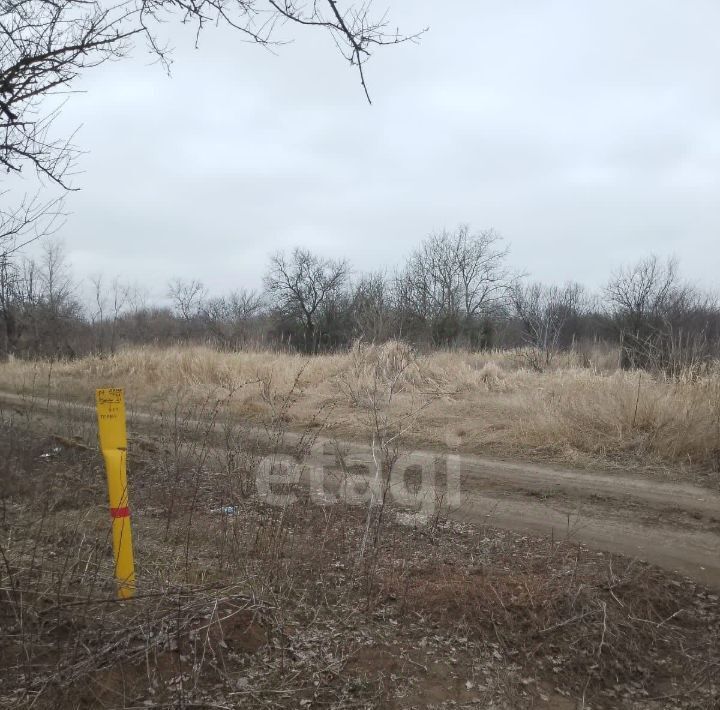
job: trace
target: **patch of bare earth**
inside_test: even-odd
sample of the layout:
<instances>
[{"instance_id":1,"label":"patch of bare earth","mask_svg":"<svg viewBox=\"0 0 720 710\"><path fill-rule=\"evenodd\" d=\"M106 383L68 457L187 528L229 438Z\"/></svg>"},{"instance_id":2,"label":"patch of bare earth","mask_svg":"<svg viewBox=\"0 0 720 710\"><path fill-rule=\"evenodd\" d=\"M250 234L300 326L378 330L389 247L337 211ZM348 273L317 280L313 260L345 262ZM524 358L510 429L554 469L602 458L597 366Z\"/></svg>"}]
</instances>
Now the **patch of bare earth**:
<instances>
[{"instance_id":1,"label":"patch of bare earth","mask_svg":"<svg viewBox=\"0 0 720 710\"><path fill-rule=\"evenodd\" d=\"M717 708L720 701L720 607L716 594L689 580L619 557L590 551L582 546L435 518L428 526L388 508L368 526L367 506L312 505L303 489L283 488L293 497L282 507L268 505L250 488L241 495L226 474L211 467L201 446L165 443L131 457L130 479L138 584L137 598L124 602L115 601L103 466L96 452L67 439L33 437L7 421L0 431L0 708L472 708Z\"/></svg>"}]
</instances>

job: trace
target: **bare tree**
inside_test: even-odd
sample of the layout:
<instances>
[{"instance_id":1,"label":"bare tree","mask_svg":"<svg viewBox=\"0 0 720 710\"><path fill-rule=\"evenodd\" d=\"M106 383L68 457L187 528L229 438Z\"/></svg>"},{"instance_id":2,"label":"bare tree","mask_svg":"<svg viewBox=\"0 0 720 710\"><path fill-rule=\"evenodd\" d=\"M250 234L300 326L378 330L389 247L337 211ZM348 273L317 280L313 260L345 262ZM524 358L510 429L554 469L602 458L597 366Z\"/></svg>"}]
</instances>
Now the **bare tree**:
<instances>
[{"instance_id":1,"label":"bare tree","mask_svg":"<svg viewBox=\"0 0 720 710\"><path fill-rule=\"evenodd\" d=\"M137 284L133 284L129 289L128 294L128 310L130 314L135 315L148 309L148 294L147 289Z\"/></svg>"},{"instance_id":2,"label":"bare tree","mask_svg":"<svg viewBox=\"0 0 720 710\"><path fill-rule=\"evenodd\" d=\"M96 310L91 316L91 320L96 329L97 337L97 348L100 353L104 353L106 342L105 337L108 330L108 347L111 354L115 353L117 345L118 324L125 308L131 298L132 289L116 276L106 288L102 274L91 278L95 300Z\"/></svg>"},{"instance_id":3,"label":"bare tree","mask_svg":"<svg viewBox=\"0 0 720 710\"><path fill-rule=\"evenodd\" d=\"M262 311L264 304L262 295L252 289L242 289L231 292L225 300L228 315L235 321L245 322L256 316Z\"/></svg>"},{"instance_id":4,"label":"bare tree","mask_svg":"<svg viewBox=\"0 0 720 710\"><path fill-rule=\"evenodd\" d=\"M204 285L200 281L193 279L190 280L178 279L171 281L168 287L168 297L171 299L175 313L187 323L201 313L203 307L203 303L207 295L207 291Z\"/></svg>"},{"instance_id":5,"label":"bare tree","mask_svg":"<svg viewBox=\"0 0 720 710\"><path fill-rule=\"evenodd\" d=\"M296 248L289 257L282 253L277 253L271 257L269 270L265 277L265 287L272 303L277 311L284 317L298 321L303 329L304 346L307 351L314 352L318 344L316 329L317 320L321 309L329 304L332 299L337 296L344 286L349 274L349 264L344 260L338 261L323 259L306 250Z\"/></svg>"},{"instance_id":6,"label":"bare tree","mask_svg":"<svg viewBox=\"0 0 720 710\"><path fill-rule=\"evenodd\" d=\"M69 267L62 242L54 242L48 241L43 244L43 251L41 259L41 271L40 275L44 297L51 311L57 313L74 293L75 285Z\"/></svg>"},{"instance_id":7,"label":"bare tree","mask_svg":"<svg viewBox=\"0 0 720 710\"><path fill-rule=\"evenodd\" d=\"M433 339L440 342L450 342L459 336L465 328L505 299L512 278L505 265L508 249L501 244L502 238L492 230L471 233L467 225L462 225L453 232L444 231L430 235L410 257L397 282L398 297L401 307L422 323L429 324L433 330Z\"/></svg>"},{"instance_id":8,"label":"bare tree","mask_svg":"<svg viewBox=\"0 0 720 710\"><path fill-rule=\"evenodd\" d=\"M355 336L372 343L378 343L389 339L393 335L392 328L394 323L393 302L393 295L391 291L391 285L384 272L374 272L369 274L362 276L353 288L352 299L350 307L354 324Z\"/></svg>"},{"instance_id":9,"label":"bare tree","mask_svg":"<svg viewBox=\"0 0 720 710\"><path fill-rule=\"evenodd\" d=\"M3 254L0 258L0 317L2 321L2 329L0 333L0 359L4 360L16 350L18 341L24 330L25 324L22 311L25 304L22 271L17 263Z\"/></svg>"},{"instance_id":10,"label":"bare tree","mask_svg":"<svg viewBox=\"0 0 720 710\"><path fill-rule=\"evenodd\" d=\"M23 338L27 341L24 345L32 354L45 354L53 357L72 354L68 329L77 324L83 313L75 294L76 288L65 257L63 243L47 241L43 245L42 254L38 260L28 259L19 260L0 255L0 316L2 323L0 334L0 354L3 358L18 352Z\"/></svg>"},{"instance_id":11,"label":"bare tree","mask_svg":"<svg viewBox=\"0 0 720 710\"><path fill-rule=\"evenodd\" d=\"M237 346L246 336L249 323L260 314L263 308L263 297L254 290L241 289L232 292L227 296L223 296L210 299L205 302L202 309L203 319L214 337L226 346Z\"/></svg>"},{"instance_id":12,"label":"bare tree","mask_svg":"<svg viewBox=\"0 0 720 710\"><path fill-rule=\"evenodd\" d=\"M694 369L708 359L710 355L707 331L711 314L717 310L712 298L680 279L677 260L671 258L663 262L653 254L631 266L615 271L605 289L611 320L618 332L621 344L621 364L625 367L638 367L663 370L670 375L680 374L688 368Z\"/></svg>"},{"instance_id":13,"label":"bare tree","mask_svg":"<svg viewBox=\"0 0 720 710\"><path fill-rule=\"evenodd\" d=\"M662 330L664 316L679 287L678 268L677 261L673 258L661 263L656 255L651 255L630 266L621 268L614 272L605 288L605 294L612 321L616 327L621 344L621 363L623 367L652 367L658 338Z\"/></svg>"},{"instance_id":14,"label":"bare tree","mask_svg":"<svg viewBox=\"0 0 720 710\"><path fill-rule=\"evenodd\" d=\"M604 290L613 315L623 322L623 327L632 331L641 330L651 322L662 318L664 313L671 307L671 303L679 297L684 290L679 281L677 260L670 258L663 264L656 255L652 255L631 266L619 269L612 276Z\"/></svg>"},{"instance_id":15,"label":"bare tree","mask_svg":"<svg viewBox=\"0 0 720 710\"><path fill-rule=\"evenodd\" d=\"M544 285L540 283L516 284L511 291L511 298L516 314L523 325L525 339L533 347L530 356L532 365L539 369L544 365L549 365L560 344L560 340L565 327L571 319L576 318L584 312L587 300L584 287L576 283L569 283L561 287Z\"/></svg>"},{"instance_id":16,"label":"bare tree","mask_svg":"<svg viewBox=\"0 0 720 710\"><path fill-rule=\"evenodd\" d=\"M42 201L38 195L31 197L25 195L15 207L9 208L0 207L0 319L2 323L0 335L0 359L5 359L9 354L14 353L26 325L23 318L23 314L28 304L27 296L25 292L24 267L16 258L19 252L30 243L44 237L50 237L62 225L62 199L58 198ZM0 194L0 202L8 195L7 191Z\"/></svg>"},{"instance_id":17,"label":"bare tree","mask_svg":"<svg viewBox=\"0 0 720 710\"><path fill-rule=\"evenodd\" d=\"M62 242L48 240L43 243L41 255L38 260L27 259L23 262L21 279L22 289L23 310L25 321L24 328L31 333L29 347L30 351L55 357L71 357L75 354L72 345L72 330L82 322L82 308L77 298L77 286L70 269Z\"/></svg>"}]
</instances>

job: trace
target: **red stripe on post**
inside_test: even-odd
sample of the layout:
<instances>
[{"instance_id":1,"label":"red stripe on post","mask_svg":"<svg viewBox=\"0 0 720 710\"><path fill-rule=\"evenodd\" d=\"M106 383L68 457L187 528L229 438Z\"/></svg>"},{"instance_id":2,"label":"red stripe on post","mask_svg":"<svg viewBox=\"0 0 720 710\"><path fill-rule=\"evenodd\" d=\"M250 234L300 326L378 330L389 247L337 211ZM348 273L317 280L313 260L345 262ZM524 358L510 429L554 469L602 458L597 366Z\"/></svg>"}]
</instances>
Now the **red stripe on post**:
<instances>
[{"instance_id":1,"label":"red stripe on post","mask_svg":"<svg viewBox=\"0 0 720 710\"><path fill-rule=\"evenodd\" d=\"M111 517L114 519L118 518L122 518L129 517L130 515L129 507L120 507L118 508L110 508Z\"/></svg>"}]
</instances>

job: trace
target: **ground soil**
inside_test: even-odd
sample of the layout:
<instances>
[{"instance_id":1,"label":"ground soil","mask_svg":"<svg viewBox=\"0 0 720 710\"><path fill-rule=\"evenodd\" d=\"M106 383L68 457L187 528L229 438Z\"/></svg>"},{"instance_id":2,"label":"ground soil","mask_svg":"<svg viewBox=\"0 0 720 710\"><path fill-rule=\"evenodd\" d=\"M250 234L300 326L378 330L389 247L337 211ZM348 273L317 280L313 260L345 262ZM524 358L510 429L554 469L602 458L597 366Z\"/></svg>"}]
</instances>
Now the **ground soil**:
<instances>
[{"instance_id":1,"label":"ground soil","mask_svg":"<svg viewBox=\"0 0 720 710\"><path fill-rule=\"evenodd\" d=\"M672 480L672 472L666 472L663 480L637 472L577 470L518 461L513 462L468 455L457 455L462 477L462 501L448 514L459 520L522 532L574 539L592 548L636 558L685 575L720 590L720 474L704 476L702 485ZM333 466L327 464L338 451L348 460L372 462L369 446L357 442L339 441L332 437L318 436L304 461L310 466L322 463L332 478ZM95 414L91 408L69 402L33 402L35 417L46 416L53 418L60 412L77 430L78 422L89 423L91 432ZM157 414L134 411L131 420L146 446L152 446L152 427L157 424ZM429 467L442 471L445 456L440 452L419 450L412 454ZM24 410L28 405L27 400L12 393L0 393L0 402ZM283 446L291 451L306 434L289 431L283 435ZM266 433L261 428L250 428L246 431L263 439ZM332 493L332 480L325 485Z\"/></svg>"},{"instance_id":2,"label":"ground soil","mask_svg":"<svg viewBox=\"0 0 720 710\"><path fill-rule=\"evenodd\" d=\"M169 435L156 414L133 412L129 418L131 493L139 577L144 587L136 604L112 604L102 463L95 447L94 412L90 408L54 402L29 402L7 395L0 443L5 462L2 496L0 598L0 706L16 708L397 708L551 708L557 710L718 708L717 672L720 667L720 495L711 487L607 471L580 471L461 455L461 505L431 512L389 507L379 540L367 542L366 508L312 498L312 465L325 464L321 495L336 502L348 468L368 459L368 448L361 443L289 431L273 444L276 450L306 454L294 503L279 511L253 498L234 497L230 506L214 454L222 455L222 428L184 418L181 441ZM435 471L435 487L447 477L448 458L436 451L420 451L414 461ZM247 440L267 447L268 431L245 428Z\"/></svg>"}]
</instances>

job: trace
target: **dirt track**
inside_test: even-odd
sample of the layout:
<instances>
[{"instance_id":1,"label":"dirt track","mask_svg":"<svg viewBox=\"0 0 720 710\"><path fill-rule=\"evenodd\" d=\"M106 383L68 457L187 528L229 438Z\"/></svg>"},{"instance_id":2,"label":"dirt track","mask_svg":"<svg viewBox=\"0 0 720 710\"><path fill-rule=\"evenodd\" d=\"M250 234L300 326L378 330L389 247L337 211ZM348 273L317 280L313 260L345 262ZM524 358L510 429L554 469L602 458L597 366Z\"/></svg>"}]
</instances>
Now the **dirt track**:
<instances>
[{"instance_id":1,"label":"dirt track","mask_svg":"<svg viewBox=\"0 0 720 710\"><path fill-rule=\"evenodd\" d=\"M498 527L564 536L568 534L589 546L638 558L681 573L715 587L720 587L720 494L694 485L662 482L636 476L583 471L572 471L532 465L467 459L466 466L472 488L467 509L458 512L475 520L484 515Z\"/></svg>"},{"instance_id":2,"label":"dirt track","mask_svg":"<svg viewBox=\"0 0 720 710\"><path fill-rule=\"evenodd\" d=\"M552 535L557 539L569 537L590 547L640 559L683 574L709 586L720 589L720 492L690 484L661 482L637 475L565 469L528 463L508 462L463 455L456 459L462 472L462 504L450 514L459 519L528 533ZM0 392L0 403L23 412L32 406L36 416L53 418L59 410L79 421L94 422L93 407L54 401L31 402L15 394ZM311 465L327 464L329 452L339 449L355 460L372 460L367 446L319 437L306 462ZM134 412L130 420L130 428L157 422L157 415ZM421 465L434 466L443 457L436 452L423 451L414 453ZM287 447L296 445L301 435L288 433L284 442ZM260 437L262 430L255 429L254 433Z\"/></svg>"},{"instance_id":3,"label":"dirt track","mask_svg":"<svg viewBox=\"0 0 720 710\"><path fill-rule=\"evenodd\" d=\"M460 506L451 513L452 517L472 522L534 534L552 535L557 539L569 537L590 547L640 559L683 574L720 590L720 494L709 489L685 483L666 483L638 476L601 472L570 470L527 463L508 462L463 455L458 457L463 480ZM437 462L440 458L436 452L415 452L416 461ZM351 443L347 449L367 458L367 448Z\"/></svg>"}]
</instances>

